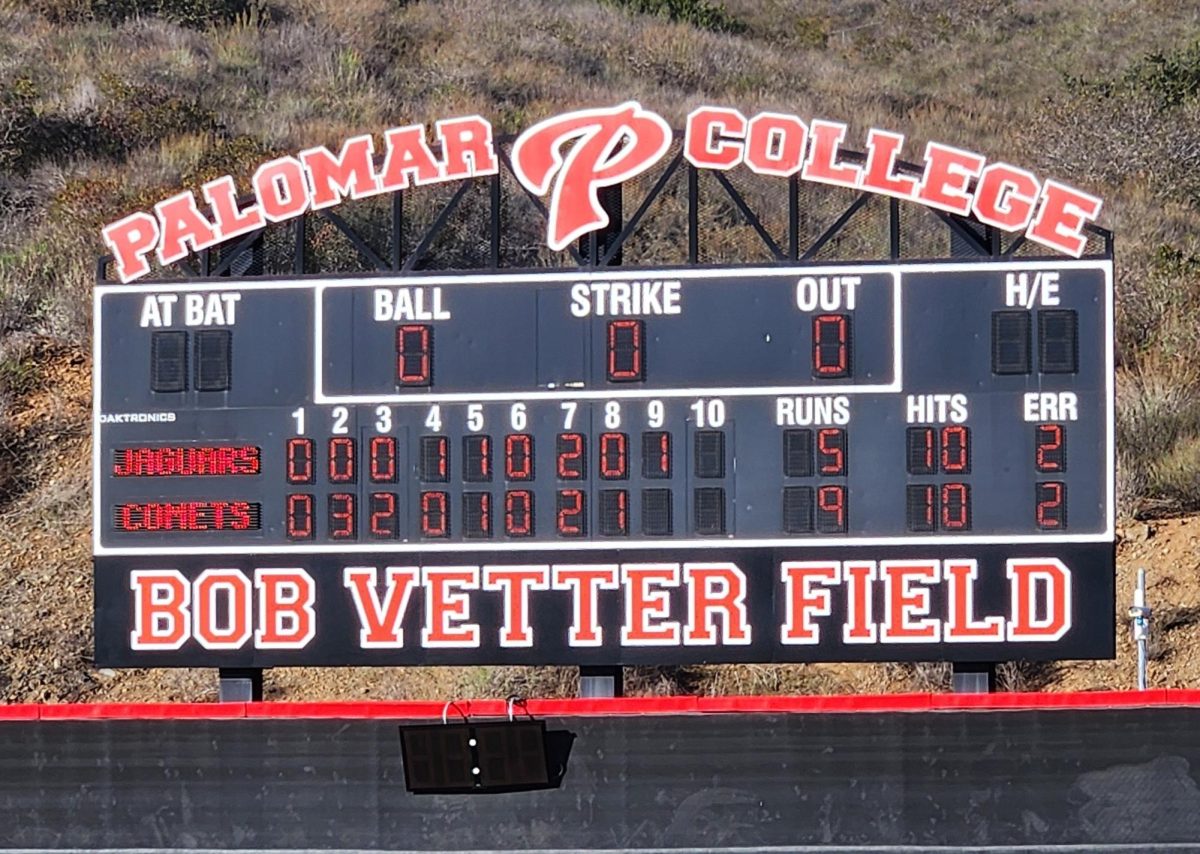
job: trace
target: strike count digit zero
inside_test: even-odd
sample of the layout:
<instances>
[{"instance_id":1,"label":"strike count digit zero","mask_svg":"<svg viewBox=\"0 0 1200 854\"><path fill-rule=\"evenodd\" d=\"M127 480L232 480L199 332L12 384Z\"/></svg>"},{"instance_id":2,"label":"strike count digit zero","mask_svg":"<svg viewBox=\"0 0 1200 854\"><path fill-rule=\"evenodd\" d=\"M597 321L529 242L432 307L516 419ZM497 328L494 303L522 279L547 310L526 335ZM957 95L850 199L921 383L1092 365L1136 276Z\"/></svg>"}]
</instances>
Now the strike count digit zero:
<instances>
[{"instance_id":1,"label":"strike count digit zero","mask_svg":"<svg viewBox=\"0 0 1200 854\"><path fill-rule=\"evenodd\" d=\"M968 627L977 615L952 613L950 560L974 562L980 595L1000 597L1010 553L1067 565L1078 607L1080 548L1103 565L1113 537L1111 262L1074 261L534 274L142 285L97 288L96 606L131 613L129 576L151 555L168 556L183 578L234 565L248 579L263 563L342 576L352 566L424 566L549 565L559 560L677 567L643 592L647 609L683 593L687 566L712 563L773 591L771 607L783 613L784 565L828 563L832 573L795 594L821 612L827 583L835 612L852 605L854 559L874 568L865 577L881 622L939 609ZM934 566L893 589L880 588L888 560ZM1074 653L1088 655L1104 641L1083 639ZM717 601L725 579L704 594Z\"/></svg>"}]
</instances>

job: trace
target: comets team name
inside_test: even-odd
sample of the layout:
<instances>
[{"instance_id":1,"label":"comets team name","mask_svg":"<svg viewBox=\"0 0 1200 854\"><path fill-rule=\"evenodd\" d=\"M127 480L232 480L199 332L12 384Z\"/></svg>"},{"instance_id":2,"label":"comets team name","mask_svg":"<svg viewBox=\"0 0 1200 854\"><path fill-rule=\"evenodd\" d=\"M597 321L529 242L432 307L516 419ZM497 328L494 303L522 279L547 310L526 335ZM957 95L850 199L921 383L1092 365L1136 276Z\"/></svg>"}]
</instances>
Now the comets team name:
<instances>
[{"instance_id":1,"label":"comets team name","mask_svg":"<svg viewBox=\"0 0 1200 854\"><path fill-rule=\"evenodd\" d=\"M973 559L782 561L773 578L751 577L736 563L728 561L582 564L343 567L336 587L319 590L315 577L303 568L206 569L190 578L175 569L134 570L128 575L132 617L131 650L170 651L196 646L209 650L300 650L338 630L346 634L335 642L363 650L525 648L742 647L754 644L787 647L1055 642L1072 629L1072 571L1055 558L1015 558L1005 561L1005 594L999 614L978 606L979 564ZM769 597L754 596L758 583L771 588ZM487 626L483 614L501 617Z\"/></svg>"},{"instance_id":2,"label":"comets team name","mask_svg":"<svg viewBox=\"0 0 1200 854\"><path fill-rule=\"evenodd\" d=\"M844 123L766 111L749 118L735 109L705 106L687 116L682 154L696 169L728 170L741 165L758 174L788 177L895 197L976 220L1007 232L1024 232L1030 241L1078 258L1087 246L1082 228L1100 214L1101 199L1003 162L988 162L983 155L935 142L926 144L920 175L898 169L904 135L872 128L866 136L863 162L842 156L848 128ZM321 145L266 162L251 177L253 200L242 207L233 177L227 175L202 185L203 212L193 191L182 192L103 228L102 238L113 254L117 275L125 283L148 275L151 251L164 266L182 260L188 255L279 222L341 203L344 198L360 199L416 186L498 174L499 164L491 123L476 115L435 121L433 146L422 124L392 128L383 132L381 157L375 157L377 140L368 134L347 139L337 155ZM522 132L511 147L512 170L529 192L548 197L547 245L560 251L585 234L607 226L610 218L598 199L598 189L634 179L662 160L671 146L673 132L664 118L632 101L615 107L581 110L549 118Z\"/></svg>"}]
</instances>

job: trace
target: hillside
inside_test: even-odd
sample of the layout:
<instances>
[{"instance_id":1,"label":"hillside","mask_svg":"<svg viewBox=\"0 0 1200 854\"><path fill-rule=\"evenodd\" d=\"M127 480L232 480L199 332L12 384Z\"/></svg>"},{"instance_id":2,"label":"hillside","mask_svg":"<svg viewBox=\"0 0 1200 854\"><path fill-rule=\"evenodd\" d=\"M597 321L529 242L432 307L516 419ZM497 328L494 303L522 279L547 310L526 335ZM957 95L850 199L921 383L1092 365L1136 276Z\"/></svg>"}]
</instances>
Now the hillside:
<instances>
[{"instance_id":1,"label":"hillside","mask_svg":"<svg viewBox=\"0 0 1200 854\"><path fill-rule=\"evenodd\" d=\"M101 224L225 173L244 182L267 157L392 127L478 111L508 134L562 109L637 99L680 126L689 109L706 102L849 121L854 139L872 124L907 133L910 152L934 138L1059 178L1106 200L1100 222L1117 235L1119 496L1122 530L1118 586L1119 656L1117 662L1009 667L1007 686L1059 689L1130 686L1134 669L1123 614L1137 566L1149 568L1159 628L1151 679L1157 685L1200 686L1200 549L1200 424L1200 374L1192 358L1200 338L1200 3L1168 0L997 0L862 2L762 0L531 0L518 4L483 0L0 0L0 700L200 699L216 693L211 671L104 672L90 666L90 297ZM438 670L277 671L267 681L272 697L406 697L573 691L571 671L471 668ZM946 685L944 666L821 666L639 670L628 687L639 692L843 691L908 690Z\"/></svg>"}]
</instances>

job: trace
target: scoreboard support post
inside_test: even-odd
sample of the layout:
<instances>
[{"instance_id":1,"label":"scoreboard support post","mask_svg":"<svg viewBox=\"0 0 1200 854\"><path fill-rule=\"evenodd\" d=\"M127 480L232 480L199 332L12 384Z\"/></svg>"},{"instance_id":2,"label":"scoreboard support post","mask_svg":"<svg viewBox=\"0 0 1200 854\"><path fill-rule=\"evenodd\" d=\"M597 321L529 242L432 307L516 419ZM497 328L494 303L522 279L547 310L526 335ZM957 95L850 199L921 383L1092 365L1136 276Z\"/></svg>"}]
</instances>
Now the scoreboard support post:
<instances>
[{"instance_id":1,"label":"scoreboard support post","mask_svg":"<svg viewBox=\"0 0 1200 854\"><path fill-rule=\"evenodd\" d=\"M952 692L957 693L994 693L996 689L996 665L992 662L953 662L952 667Z\"/></svg>"},{"instance_id":2,"label":"scoreboard support post","mask_svg":"<svg viewBox=\"0 0 1200 854\"><path fill-rule=\"evenodd\" d=\"M580 666L579 671L580 681L579 696L585 698L611 698L623 696L623 668L619 666L610 667L606 666Z\"/></svg>"},{"instance_id":3,"label":"scoreboard support post","mask_svg":"<svg viewBox=\"0 0 1200 854\"><path fill-rule=\"evenodd\" d=\"M219 668L219 702L258 702L263 700L263 670L259 668Z\"/></svg>"}]
</instances>

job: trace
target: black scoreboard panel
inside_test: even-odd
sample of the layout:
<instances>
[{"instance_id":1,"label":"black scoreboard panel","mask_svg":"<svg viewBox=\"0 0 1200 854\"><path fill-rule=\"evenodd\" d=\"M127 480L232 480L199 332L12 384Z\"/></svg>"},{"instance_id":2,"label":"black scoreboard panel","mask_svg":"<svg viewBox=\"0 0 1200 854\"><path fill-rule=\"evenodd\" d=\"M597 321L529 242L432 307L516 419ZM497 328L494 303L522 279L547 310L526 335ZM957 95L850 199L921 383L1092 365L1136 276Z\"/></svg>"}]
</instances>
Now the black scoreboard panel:
<instances>
[{"instance_id":1,"label":"black scoreboard panel","mask_svg":"<svg viewBox=\"0 0 1200 854\"><path fill-rule=\"evenodd\" d=\"M1051 559L1087 552L1094 584L1111 597L1113 541L1111 267L1108 261L636 271L337 280L195 282L97 288L96 500L97 616L128 615L130 586L122 574L144 565L177 567L188 577L214 566L299 566L332 576L353 565L475 565L537 561L691 562L721 555L778 583L781 563L875 550L903 558L969 559L1009 551ZM1111 644L1111 628L1075 646L1075 655L1102 654ZM563 653L526 652L522 660L571 660ZM1073 607L1084 600L1076 574ZM128 662L102 639L112 661Z\"/></svg>"}]
</instances>

